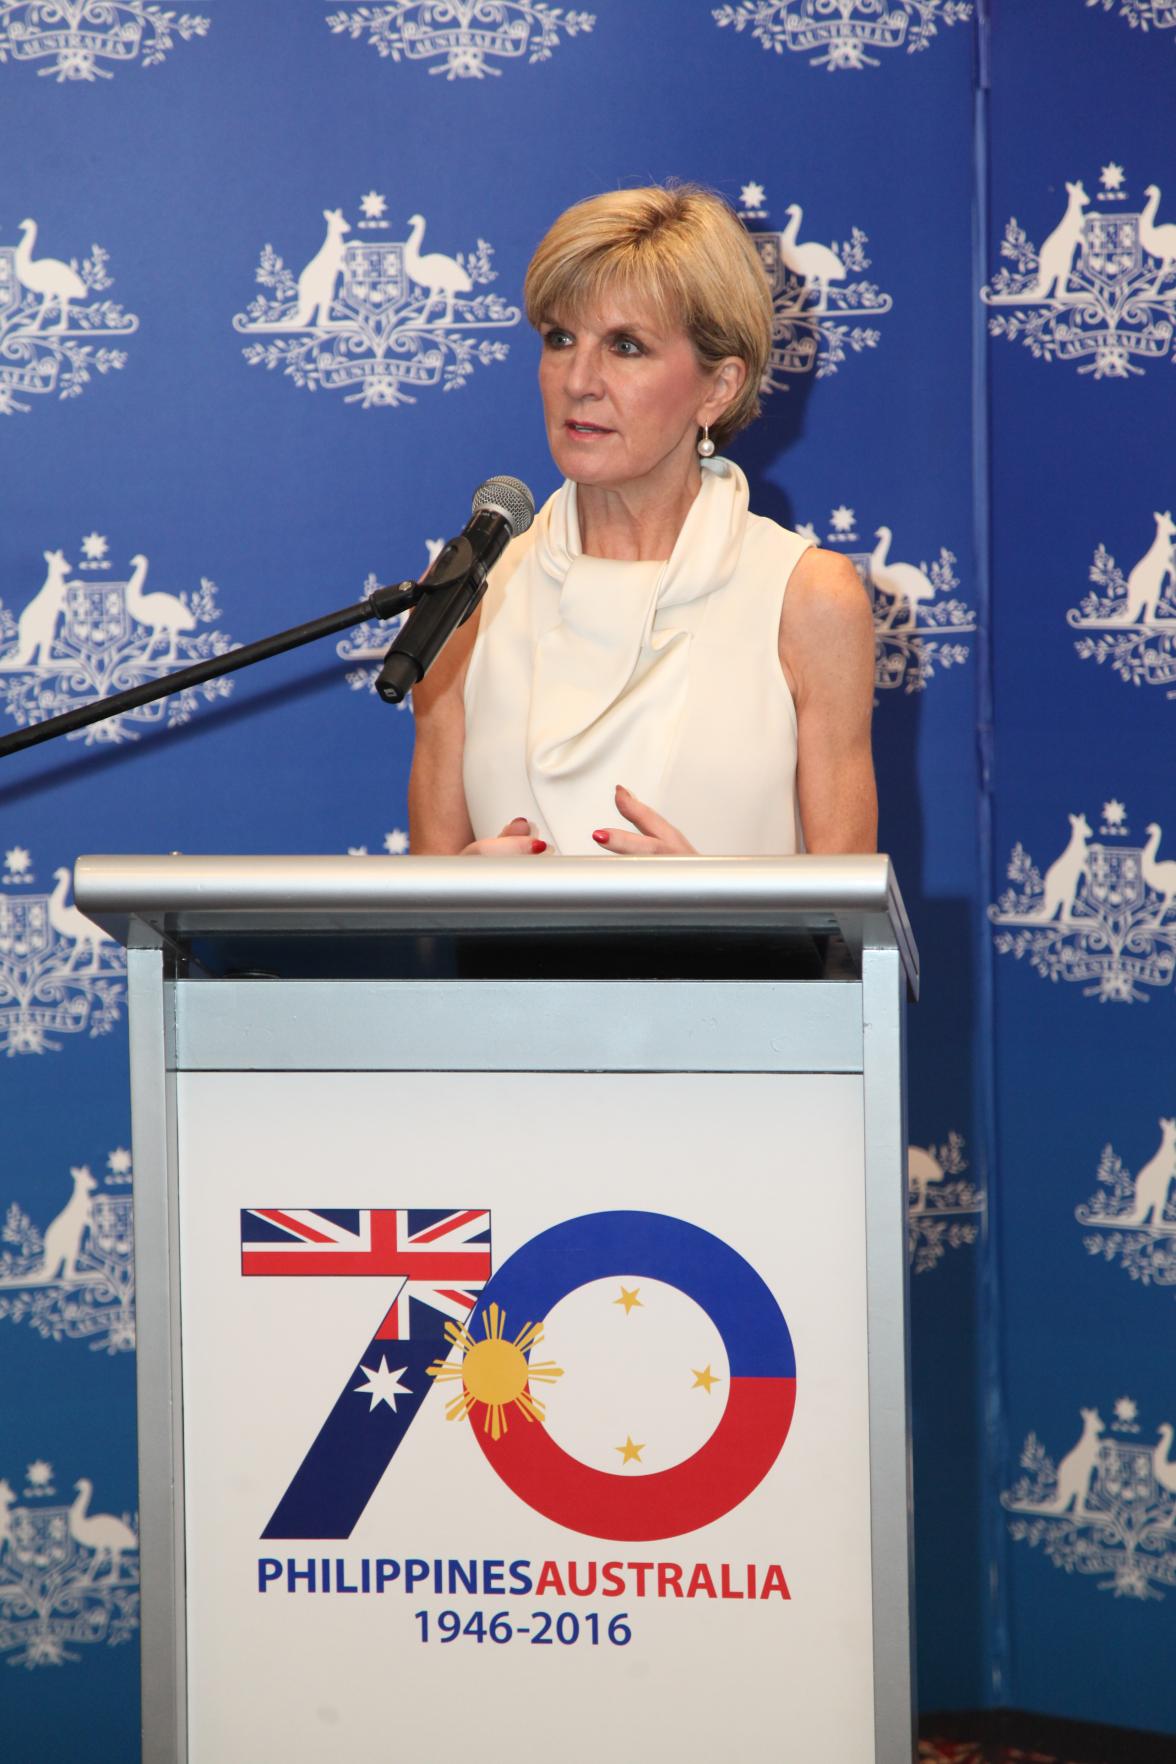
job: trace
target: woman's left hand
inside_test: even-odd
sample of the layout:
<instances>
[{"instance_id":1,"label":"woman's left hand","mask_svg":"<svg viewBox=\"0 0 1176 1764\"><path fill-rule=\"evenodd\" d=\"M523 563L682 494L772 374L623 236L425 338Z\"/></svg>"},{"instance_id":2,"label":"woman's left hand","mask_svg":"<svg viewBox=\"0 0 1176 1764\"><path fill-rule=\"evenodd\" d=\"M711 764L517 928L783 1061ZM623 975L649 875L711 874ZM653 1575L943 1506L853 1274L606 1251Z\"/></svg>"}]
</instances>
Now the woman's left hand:
<instances>
[{"instance_id":1,"label":"woman's left hand","mask_svg":"<svg viewBox=\"0 0 1176 1764\"><path fill-rule=\"evenodd\" d=\"M592 837L603 848L617 855L698 855L681 832L650 807L639 800L626 787L618 785L615 794L615 803L620 814L638 830L635 834L626 829L608 828L594 830Z\"/></svg>"}]
</instances>

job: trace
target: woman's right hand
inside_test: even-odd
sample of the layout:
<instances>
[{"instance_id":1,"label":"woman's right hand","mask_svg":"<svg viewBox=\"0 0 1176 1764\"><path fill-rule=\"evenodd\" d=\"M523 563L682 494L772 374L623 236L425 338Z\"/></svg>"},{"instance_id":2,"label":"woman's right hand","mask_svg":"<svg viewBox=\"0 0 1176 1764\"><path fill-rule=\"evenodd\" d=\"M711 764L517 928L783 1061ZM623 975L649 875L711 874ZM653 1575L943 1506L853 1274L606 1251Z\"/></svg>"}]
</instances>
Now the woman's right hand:
<instances>
[{"instance_id":1,"label":"woman's right hand","mask_svg":"<svg viewBox=\"0 0 1176 1764\"><path fill-rule=\"evenodd\" d=\"M505 826L498 837L476 840L464 847L461 855L500 857L522 855L539 855L547 850L546 842L533 836L531 824L527 818L519 816Z\"/></svg>"}]
</instances>

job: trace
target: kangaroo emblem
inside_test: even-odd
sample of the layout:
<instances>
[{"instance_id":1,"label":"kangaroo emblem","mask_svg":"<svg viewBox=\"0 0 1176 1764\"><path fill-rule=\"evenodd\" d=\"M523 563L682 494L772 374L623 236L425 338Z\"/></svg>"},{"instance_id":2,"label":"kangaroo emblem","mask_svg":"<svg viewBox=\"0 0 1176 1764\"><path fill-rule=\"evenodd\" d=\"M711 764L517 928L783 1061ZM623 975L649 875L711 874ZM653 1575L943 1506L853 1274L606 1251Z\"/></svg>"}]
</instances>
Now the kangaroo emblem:
<instances>
[{"instance_id":1,"label":"kangaroo emblem","mask_svg":"<svg viewBox=\"0 0 1176 1764\"><path fill-rule=\"evenodd\" d=\"M0 659L0 670L11 670L47 665L51 659L51 651L59 620L63 612L70 565L60 550L42 553L48 568L45 580L19 617L16 648Z\"/></svg>"},{"instance_id":2,"label":"kangaroo emblem","mask_svg":"<svg viewBox=\"0 0 1176 1764\"><path fill-rule=\"evenodd\" d=\"M1086 853L1092 830L1084 815L1068 815L1072 835L1063 853L1050 865L1045 874L1043 898L1037 915L1048 920L1057 915L1063 923L1070 918L1078 885L1086 870Z\"/></svg>"},{"instance_id":3,"label":"kangaroo emblem","mask_svg":"<svg viewBox=\"0 0 1176 1764\"><path fill-rule=\"evenodd\" d=\"M1063 218L1045 240L1040 251L1037 283L1019 298L1026 300L1046 300L1055 289L1058 301L1067 299L1067 284L1076 251L1080 242L1083 228L1083 212L1089 201L1082 182L1066 182L1068 204Z\"/></svg>"},{"instance_id":4,"label":"kangaroo emblem","mask_svg":"<svg viewBox=\"0 0 1176 1764\"><path fill-rule=\"evenodd\" d=\"M1125 600L1120 608L1115 608L1115 616L1132 622L1155 623L1158 605L1166 585L1176 588L1176 557L1172 543L1176 536L1176 523L1169 512L1154 512L1156 531L1151 546L1130 572Z\"/></svg>"},{"instance_id":5,"label":"kangaroo emblem","mask_svg":"<svg viewBox=\"0 0 1176 1764\"><path fill-rule=\"evenodd\" d=\"M913 1144L908 1146L908 1187L912 1195L911 1211L920 1213L926 1210L928 1187L943 1182L944 1172L940 1164L928 1150Z\"/></svg>"},{"instance_id":6,"label":"kangaroo emblem","mask_svg":"<svg viewBox=\"0 0 1176 1764\"><path fill-rule=\"evenodd\" d=\"M69 1282L79 1279L78 1261L82 1239L92 1219L92 1195L98 1185L88 1166L71 1167L73 1192L60 1213L47 1225L43 1240L43 1257L40 1266L30 1273L22 1274L2 1283L6 1286L39 1285L56 1281Z\"/></svg>"},{"instance_id":7,"label":"kangaroo emblem","mask_svg":"<svg viewBox=\"0 0 1176 1764\"><path fill-rule=\"evenodd\" d=\"M1076 1515L1087 1512L1087 1500L1098 1457L1100 1436L1105 1432L1105 1425L1096 1409L1081 1408L1083 1430L1078 1442L1060 1461L1057 1472L1057 1487L1054 1499L1034 1510L1062 1514L1073 1506Z\"/></svg>"},{"instance_id":8,"label":"kangaroo emblem","mask_svg":"<svg viewBox=\"0 0 1176 1764\"><path fill-rule=\"evenodd\" d=\"M344 236L352 230L339 209L322 211L327 227L325 239L318 251L305 266L298 278L297 306L294 315L286 321L289 328L298 329L314 326L327 327L332 324L331 307L338 278L343 266L345 250Z\"/></svg>"},{"instance_id":9,"label":"kangaroo emblem","mask_svg":"<svg viewBox=\"0 0 1176 1764\"><path fill-rule=\"evenodd\" d=\"M1161 1142L1156 1152L1137 1174L1134 1185L1134 1205L1131 1214L1123 1216L1122 1223L1143 1224L1150 1222L1159 1227L1165 1225L1164 1214L1170 1185L1176 1176L1176 1118L1160 1118Z\"/></svg>"}]
</instances>

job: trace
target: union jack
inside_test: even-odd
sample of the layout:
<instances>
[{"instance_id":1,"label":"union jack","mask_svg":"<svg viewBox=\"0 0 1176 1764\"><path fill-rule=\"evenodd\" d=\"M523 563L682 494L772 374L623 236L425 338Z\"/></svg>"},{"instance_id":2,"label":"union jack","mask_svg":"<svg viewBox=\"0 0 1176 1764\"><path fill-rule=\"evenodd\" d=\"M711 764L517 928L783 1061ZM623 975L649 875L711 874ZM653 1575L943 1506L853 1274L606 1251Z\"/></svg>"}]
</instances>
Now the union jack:
<instances>
[{"instance_id":1,"label":"union jack","mask_svg":"<svg viewBox=\"0 0 1176 1764\"><path fill-rule=\"evenodd\" d=\"M465 1323L491 1273L490 1217L489 1210L243 1208L241 1215L242 1274L246 1276L391 1277L400 1280L376 1338L399 1341L422 1333L438 1337L443 1332L435 1314ZM431 1315L415 1315L416 1306L424 1306Z\"/></svg>"}]
</instances>

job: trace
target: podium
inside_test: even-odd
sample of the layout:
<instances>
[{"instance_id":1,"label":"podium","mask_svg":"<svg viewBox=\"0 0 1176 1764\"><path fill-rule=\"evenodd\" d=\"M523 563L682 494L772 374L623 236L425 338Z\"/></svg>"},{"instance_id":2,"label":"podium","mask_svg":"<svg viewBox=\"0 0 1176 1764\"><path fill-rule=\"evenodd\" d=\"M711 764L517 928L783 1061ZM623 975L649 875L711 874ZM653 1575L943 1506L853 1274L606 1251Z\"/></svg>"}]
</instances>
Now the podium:
<instances>
[{"instance_id":1,"label":"podium","mask_svg":"<svg viewBox=\"0 0 1176 1764\"><path fill-rule=\"evenodd\" d=\"M887 857L480 860L400 857L82 857L74 872L77 904L127 948L135 1170L144 1758L149 1764L441 1761L473 1745L494 1764L838 1758L842 1764L911 1764L913 1732L904 1055L905 1000L918 994L918 958Z\"/></svg>"}]
</instances>

